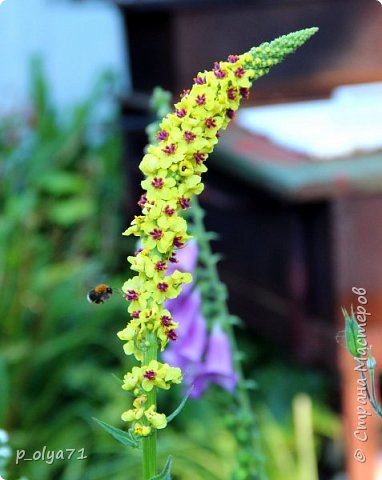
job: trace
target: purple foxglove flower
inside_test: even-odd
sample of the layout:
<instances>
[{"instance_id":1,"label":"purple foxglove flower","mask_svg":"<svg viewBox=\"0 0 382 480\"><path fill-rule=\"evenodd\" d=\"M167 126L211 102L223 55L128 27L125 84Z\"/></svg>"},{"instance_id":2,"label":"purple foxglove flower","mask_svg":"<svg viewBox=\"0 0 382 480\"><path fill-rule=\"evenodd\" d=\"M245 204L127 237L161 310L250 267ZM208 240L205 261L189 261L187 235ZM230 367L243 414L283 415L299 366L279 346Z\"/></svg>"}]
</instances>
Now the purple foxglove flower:
<instances>
[{"instance_id":1,"label":"purple foxglove flower","mask_svg":"<svg viewBox=\"0 0 382 480\"><path fill-rule=\"evenodd\" d=\"M211 382L219 385L230 392L234 391L237 381L237 376L234 371L232 353L228 337L218 324L215 324L213 328L209 339L205 361L202 369L200 373L194 380L194 388L191 395L195 398L201 395Z\"/></svg>"},{"instance_id":2,"label":"purple foxglove flower","mask_svg":"<svg viewBox=\"0 0 382 480\"><path fill-rule=\"evenodd\" d=\"M193 362L200 362L206 347L207 341L207 325L205 319L199 311L193 319L189 329L184 337L178 336L179 344L174 343L172 347L176 348L183 357Z\"/></svg>"}]
</instances>

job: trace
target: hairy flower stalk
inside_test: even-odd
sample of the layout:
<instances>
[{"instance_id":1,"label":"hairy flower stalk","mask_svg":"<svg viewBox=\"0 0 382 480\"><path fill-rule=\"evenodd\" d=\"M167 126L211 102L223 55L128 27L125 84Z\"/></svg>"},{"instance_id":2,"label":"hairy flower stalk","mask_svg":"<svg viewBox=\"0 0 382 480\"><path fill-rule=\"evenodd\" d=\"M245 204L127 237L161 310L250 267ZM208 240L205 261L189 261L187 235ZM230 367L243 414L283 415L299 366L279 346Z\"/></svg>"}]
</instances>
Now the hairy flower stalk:
<instances>
[{"instance_id":1,"label":"hairy flower stalk","mask_svg":"<svg viewBox=\"0 0 382 480\"><path fill-rule=\"evenodd\" d=\"M127 354L134 355L141 365L125 375L122 389L131 391L134 395L133 408L123 413L122 418L131 423L131 430L136 437L142 437L144 457L144 480L151 479L156 473L155 430L166 427L166 415L157 411L156 388L167 389L183 380L181 370L157 361L157 349L163 350L169 341L175 341L177 324L163 305L166 300L176 298L181 290L181 285L191 283L191 274L178 271L168 274L169 263L177 263L176 251L184 247L189 238L186 221L182 214L191 207L191 198L203 192L202 173L207 171L205 162L218 140L218 130L225 129L239 107L242 98L247 99L253 81L264 75L287 55L293 52L316 32L316 27L289 34L254 48L242 55L230 55L225 62L215 63L212 70L200 73L195 77L192 89L184 91L174 111L164 118L156 135L157 143L150 145L139 166L145 177L142 186L145 192L139 201L142 211L142 215L136 216L124 234L140 237L141 249L133 256L128 257L131 267L137 274L126 282L122 289L129 304L128 309L131 319L125 329L118 333L119 338L125 342L124 349Z\"/></svg>"},{"instance_id":2,"label":"hairy flower stalk","mask_svg":"<svg viewBox=\"0 0 382 480\"><path fill-rule=\"evenodd\" d=\"M200 264L198 272L198 284L204 293L202 307L206 317L210 318L211 322L220 326L223 331L227 333L233 354L234 369L238 380L233 394L235 401L230 407L230 412L227 416L227 424L234 433L238 447L237 464L232 476L232 480L244 480L250 478L254 480L261 480L265 479L263 460L260 454L260 446L255 416L251 404L249 390L253 387L250 381L246 380L243 371L241 353L237 344L233 326L239 321L229 313L227 302L228 298L226 287L221 281L217 268L218 256L213 254L210 243L211 235L205 228L204 220L204 212L196 199L194 199L192 212L189 217L192 222L192 232L198 240L200 251Z\"/></svg>"}]
</instances>

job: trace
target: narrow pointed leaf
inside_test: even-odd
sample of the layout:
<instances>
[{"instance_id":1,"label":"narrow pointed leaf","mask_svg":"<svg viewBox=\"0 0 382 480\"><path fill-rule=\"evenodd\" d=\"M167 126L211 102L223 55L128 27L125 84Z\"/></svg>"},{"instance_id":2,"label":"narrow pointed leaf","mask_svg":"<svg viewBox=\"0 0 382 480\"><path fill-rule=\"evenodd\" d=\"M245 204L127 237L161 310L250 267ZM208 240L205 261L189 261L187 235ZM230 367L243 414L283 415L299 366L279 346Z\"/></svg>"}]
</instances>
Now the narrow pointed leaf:
<instances>
[{"instance_id":1,"label":"narrow pointed leaf","mask_svg":"<svg viewBox=\"0 0 382 480\"><path fill-rule=\"evenodd\" d=\"M184 396L178 407L175 409L173 413L168 416L167 417L167 423L171 422L181 411L184 408L185 404L189 397L193 389L193 386L191 386Z\"/></svg>"},{"instance_id":2,"label":"narrow pointed leaf","mask_svg":"<svg viewBox=\"0 0 382 480\"><path fill-rule=\"evenodd\" d=\"M151 478L150 480L171 480L171 472L172 458L173 457L169 456L165 466L162 472L159 474Z\"/></svg>"},{"instance_id":3,"label":"narrow pointed leaf","mask_svg":"<svg viewBox=\"0 0 382 480\"><path fill-rule=\"evenodd\" d=\"M117 440L121 443L127 446L134 448L139 448L139 443L130 433L114 427L100 420L93 417L93 420L102 428Z\"/></svg>"},{"instance_id":4,"label":"narrow pointed leaf","mask_svg":"<svg viewBox=\"0 0 382 480\"><path fill-rule=\"evenodd\" d=\"M113 373L112 372L112 376L114 379L119 384L123 384L123 380Z\"/></svg>"}]
</instances>

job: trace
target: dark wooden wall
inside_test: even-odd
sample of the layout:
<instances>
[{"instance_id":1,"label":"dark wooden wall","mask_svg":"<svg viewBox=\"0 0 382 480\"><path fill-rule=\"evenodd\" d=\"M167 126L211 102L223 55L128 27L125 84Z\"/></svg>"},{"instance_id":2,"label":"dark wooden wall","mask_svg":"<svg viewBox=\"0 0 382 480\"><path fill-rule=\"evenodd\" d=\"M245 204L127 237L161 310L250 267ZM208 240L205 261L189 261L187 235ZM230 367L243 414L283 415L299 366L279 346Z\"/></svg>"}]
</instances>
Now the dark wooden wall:
<instances>
[{"instance_id":1,"label":"dark wooden wall","mask_svg":"<svg viewBox=\"0 0 382 480\"><path fill-rule=\"evenodd\" d=\"M177 1L117 0L124 17L130 55L130 63L134 89L149 92L156 84L177 93L191 85L192 79L197 71L209 69L213 61L222 59L231 53L241 53L253 46L291 31L317 25L321 31L309 43L286 62L275 68L270 76L256 83L256 98L263 101L298 97L326 96L334 85L378 80L382 79L382 51L378 46L382 45L382 5L376 0L296 0L210 1Z\"/></svg>"}]
</instances>

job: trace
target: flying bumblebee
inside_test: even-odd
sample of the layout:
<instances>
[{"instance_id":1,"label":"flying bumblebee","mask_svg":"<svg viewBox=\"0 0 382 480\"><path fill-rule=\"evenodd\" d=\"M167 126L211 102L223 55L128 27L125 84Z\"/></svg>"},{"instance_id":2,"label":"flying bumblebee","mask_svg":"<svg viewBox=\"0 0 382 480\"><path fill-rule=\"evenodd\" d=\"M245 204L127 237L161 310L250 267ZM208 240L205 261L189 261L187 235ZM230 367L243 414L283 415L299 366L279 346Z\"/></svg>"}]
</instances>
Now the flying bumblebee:
<instances>
[{"instance_id":1,"label":"flying bumblebee","mask_svg":"<svg viewBox=\"0 0 382 480\"><path fill-rule=\"evenodd\" d=\"M87 300L91 303L99 304L103 304L105 301L109 299L113 292L113 289L109 286L105 284L100 284L95 287L88 292L87 296Z\"/></svg>"}]
</instances>

